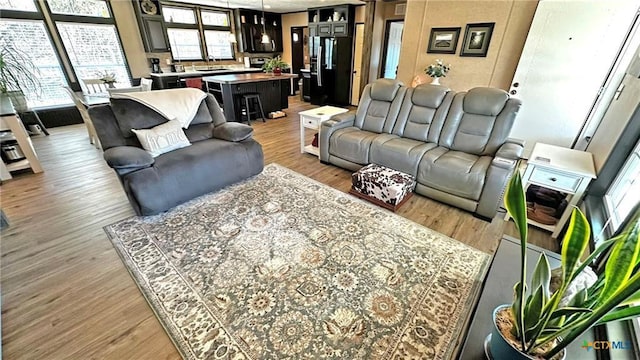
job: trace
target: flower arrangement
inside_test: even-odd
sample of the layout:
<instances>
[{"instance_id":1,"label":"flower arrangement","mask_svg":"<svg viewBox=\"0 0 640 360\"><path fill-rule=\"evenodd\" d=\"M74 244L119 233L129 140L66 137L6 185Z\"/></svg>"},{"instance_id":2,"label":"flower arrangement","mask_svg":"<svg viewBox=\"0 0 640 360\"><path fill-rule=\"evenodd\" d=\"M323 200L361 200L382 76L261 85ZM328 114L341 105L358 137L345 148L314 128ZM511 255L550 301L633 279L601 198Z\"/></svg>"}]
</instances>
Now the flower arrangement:
<instances>
[{"instance_id":1,"label":"flower arrangement","mask_svg":"<svg viewBox=\"0 0 640 360\"><path fill-rule=\"evenodd\" d=\"M116 82L116 77L115 73L106 71L101 71L103 72L98 72L97 75L98 75L100 80L107 84L112 84Z\"/></svg>"},{"instance_id":2,"label":"flower arrangement","mask_svg":"<svg viewBox=\"0 0 640 360\"><path fill-rule=\"evenodd\" d=\"M273 58L265 63L263 66L263 70L267 72L273 72L280 71L280 73L282 69L287 69L289 68L289 64L285 62L281 59L281 56L276 56L278 57Z\"/></svg>"},{"instance_id":3,"label":"flower arrangement","mask_svg":"<svg viewBox=\"0 0 640 360\"><path fill-rule=\"evenodd\" d=\"M446 77L447 72L451 69L451 65L450 64L446 65L444 65L443 61L437 58L435 63L429 65L425 70L426 74L434 78Z\"/></svg>"}]
</instances>

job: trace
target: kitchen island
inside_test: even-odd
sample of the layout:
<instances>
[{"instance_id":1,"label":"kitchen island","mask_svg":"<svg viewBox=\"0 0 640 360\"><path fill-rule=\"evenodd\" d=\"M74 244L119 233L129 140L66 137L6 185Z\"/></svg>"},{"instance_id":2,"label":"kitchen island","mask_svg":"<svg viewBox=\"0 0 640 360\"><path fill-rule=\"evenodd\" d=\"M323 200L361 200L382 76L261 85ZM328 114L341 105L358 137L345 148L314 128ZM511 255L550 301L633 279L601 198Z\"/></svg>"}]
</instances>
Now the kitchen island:
<instances>
[{"instance_id":1,"label":"kitchen island","mask_svg":"<svg viewBox=\"0 0 640 360\"><path fill-rule=\"evenodd\" d=\"M249 93L259 93L265 114L283 109L288 108L288 96L290 92L290 79L299 77L297 74L284 74L278 75L262 73L252 73L250 74L232 74L209 76L203 77L207 90L215 96L223 108L227 121L242 121L241 114L241 95Z\"/></svg>"},{"instance_id":2,"label":"kitchen island","mask_svg":"<svg viewBox=\"0 0 640 360\"><path fill-rule=\"evenodd\" d=\"M210 68L212 69L202 68L198 69L196 70L191 70L180 72L174 72L152 73L150 75L153 81L153 89L165 89L185 86L181 84L182 79L193 78L223 74L237 74L262 72L263 70L259 68L236 68L232 67L220 68Z\"/></svg>"}]
</instances>

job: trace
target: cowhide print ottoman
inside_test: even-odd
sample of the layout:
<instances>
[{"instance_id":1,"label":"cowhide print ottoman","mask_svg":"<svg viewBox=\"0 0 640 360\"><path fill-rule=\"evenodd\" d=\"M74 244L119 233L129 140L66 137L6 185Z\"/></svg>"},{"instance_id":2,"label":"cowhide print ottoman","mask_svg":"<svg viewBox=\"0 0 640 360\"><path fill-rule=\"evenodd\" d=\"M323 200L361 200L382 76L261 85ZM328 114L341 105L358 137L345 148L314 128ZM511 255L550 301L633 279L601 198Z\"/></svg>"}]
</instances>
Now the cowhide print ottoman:
<instances>
[{"instance_id":1,"label":"cowhide print ottoman","mask_svg":"<svg viewBox=\"0 0 640 360\"><path fill-rule=\"evenodd\" d=\"M352 186L350 193L366 200L395 212L398 208L412 196L416 183L414 177L408 174L375 164L369 164L352 174Z\"/></svg>"}]
</instances>

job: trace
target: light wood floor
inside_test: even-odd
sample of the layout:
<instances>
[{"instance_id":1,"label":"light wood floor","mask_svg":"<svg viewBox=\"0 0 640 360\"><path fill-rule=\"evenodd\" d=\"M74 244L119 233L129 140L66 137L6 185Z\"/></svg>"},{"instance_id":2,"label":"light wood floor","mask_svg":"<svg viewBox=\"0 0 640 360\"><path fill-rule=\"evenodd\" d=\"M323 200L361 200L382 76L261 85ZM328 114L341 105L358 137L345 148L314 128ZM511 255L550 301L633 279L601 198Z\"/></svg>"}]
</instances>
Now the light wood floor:
<instances>
[{"instance_id":1,"label":"light wood floor","mask_svg":"<svg viewBox=\"0 0 640 360\"><path fill-rule=\"evenodd\" d=\"M6 359L178 359L179 355L131 278L102 229L106 225L134 215L115 175L105 164L100 151L90 146L86 131L82 125L51 129L51 136L32 138L46 172L39 174L22 174L2 184L0 191L1 207L9 218L11 226L1 232L2 350ZM350 188L350 172L330 165L323 165L313 156L299 153L299 122L296 113L312 107L293 98L286 118L253 123L256 139L263 144L266 163L275 162L345 192ZM480 220L465 212L417 195L399 210L400 215L489 253L495 251L502 233L515 234L513 223L506 223L497 216L491 223ZM555 250L555 242L544 232L532 230L532 243Z\"/></svg>"}]
</instances>

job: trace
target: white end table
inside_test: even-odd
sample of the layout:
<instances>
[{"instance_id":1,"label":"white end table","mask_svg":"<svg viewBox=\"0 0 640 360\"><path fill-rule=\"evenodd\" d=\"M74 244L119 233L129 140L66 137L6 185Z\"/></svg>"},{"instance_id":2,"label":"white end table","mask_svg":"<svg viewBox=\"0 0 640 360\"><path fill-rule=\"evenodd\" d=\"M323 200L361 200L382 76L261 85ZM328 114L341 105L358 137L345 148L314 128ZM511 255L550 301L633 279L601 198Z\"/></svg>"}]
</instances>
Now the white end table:
<instances>
[{"instance_id":1,"label":"white end table","mask_svg":"<svg viewBox=\"0 0 640 360\"><path fill-rule=\"evenodd\" d=\"M573 207L581 200L588 185L596 176L592 154L587 152L540 143L536 143L529 159L522 180L525 190L532 184L559 191L567 195L568 205L555 225L545 225L529 219L527 223L552 232L552 238L557 238L571 214ZM510 218L507 212L505 220Z\"/></svg>"},{"instance_id":2,"label":"white end table","mask_svg":"<svg viewBox=\"0 0 640 360\"><path fill-rule=\"evenodd\" d=\"M348 112L348 109L341 108L330 106L323 106L321 107L305 111L299 113L300 121L300 149L301 153L309 153L319 157L319 147L315 147L310 144L305 146L305 129L312 129L319 133L320 127L322 122L330 119L332 116L343 113Z\"/></svg>"}]
</instances>

